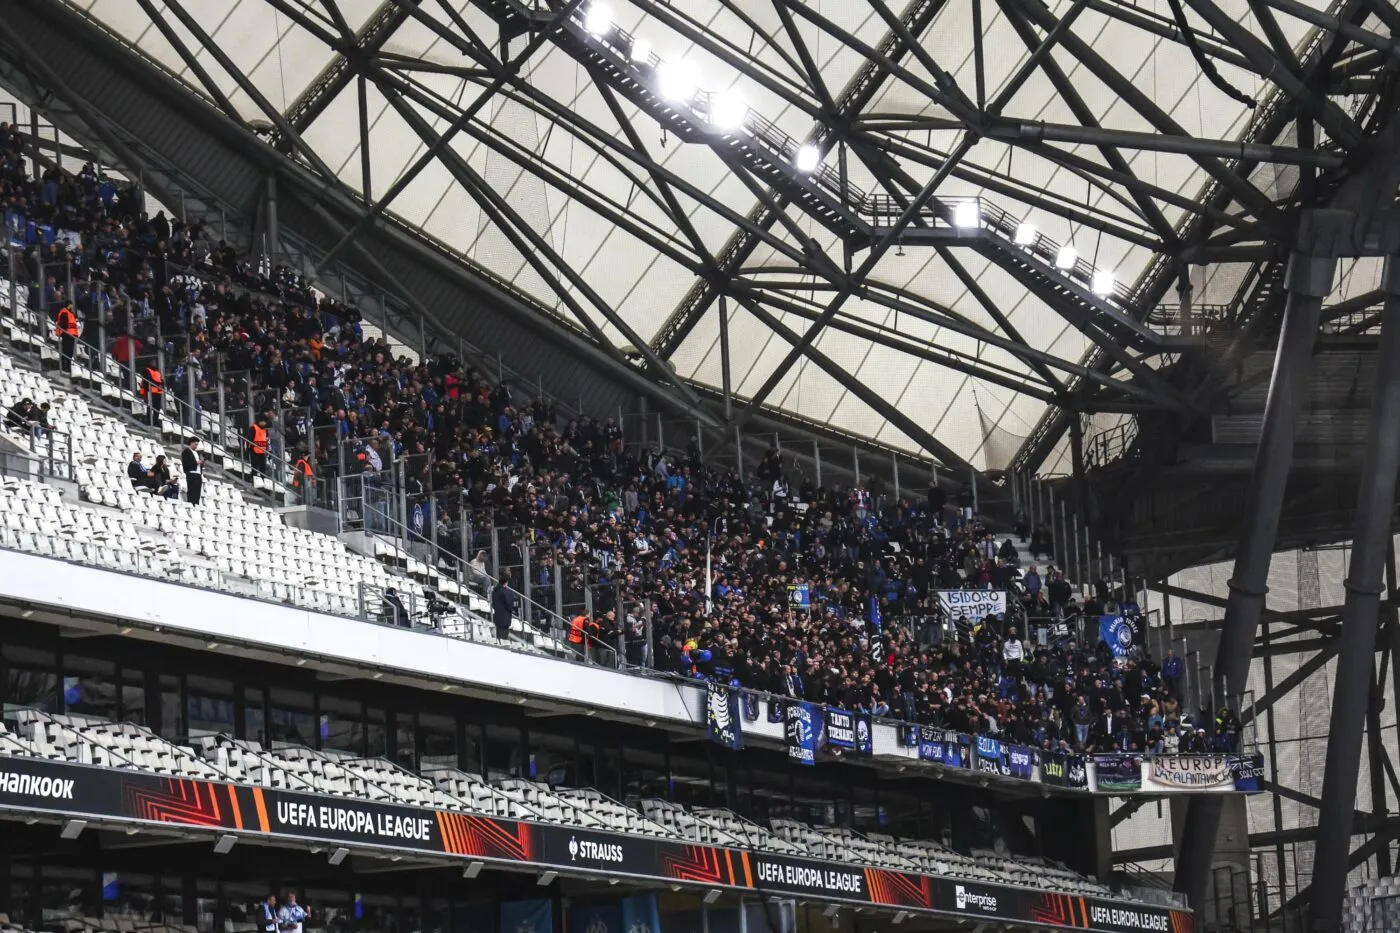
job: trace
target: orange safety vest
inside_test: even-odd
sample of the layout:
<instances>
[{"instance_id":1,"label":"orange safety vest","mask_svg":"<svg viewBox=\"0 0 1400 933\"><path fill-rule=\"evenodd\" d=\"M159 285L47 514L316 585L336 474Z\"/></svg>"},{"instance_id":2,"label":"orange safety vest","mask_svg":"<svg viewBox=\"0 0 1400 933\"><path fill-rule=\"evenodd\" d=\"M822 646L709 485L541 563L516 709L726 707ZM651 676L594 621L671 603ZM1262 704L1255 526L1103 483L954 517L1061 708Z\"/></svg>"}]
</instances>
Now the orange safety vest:
<instances>
[{"instance_id":1,"label":"orange safety vest","mask_svg":"<svg viewBox=\"0 0 1400 933\"><path fill-rule=\"evenodd\" d=\"M580 615L572 618L569 623L568 641L572 644L582 645L585 641L584 630L587 620L585 616Z\"/></svg>"},{"instance_id":2,"label":"orange safety vest","mask_svg":"<svg viewBox=\"0 0 1400 933\"><path fill-rule=\"evenodd\" d=\"M80 332L79 324L75 314L68 306L62 306L56 314L55 336L59 337L66 336L77 338Z\"/></svg>"},{"instance_id":3,"label":"orange safety vest","mask_svg":"<svg viewBox=\"0 0 1400 933\"><path fill-rule=\"evenodd\" d=\"M303 476L309 482L313 476L313 468L310 462L305 458L299 458L294 468L293 484L293 488L299 488Z\"/></svg>"},{"instance_id":4,"label":"orange safety vest","mask_svg":"<svg viewBox=\"0 0 1400 933\"><path fill-rule=\"evenodd\" d=\"M160 372L154 368L147 368L146 372L147 376L147 380L145 385L141 386L138 390L139 395L146 395L148 391L151 396L159 396L163 394L162 379Z\"/></svg>"},{"instance_id":5,"label":"orange safety vest","mask_svg":"<svg viewBox=\"0 0 1400 933\"><path fill-rule=\"evenodd\" d=\"M260 425L256 424L251 426L251 448L253 453L261 455L266 453L267 435L266 429Z\"/></svg>"}]
</instances>

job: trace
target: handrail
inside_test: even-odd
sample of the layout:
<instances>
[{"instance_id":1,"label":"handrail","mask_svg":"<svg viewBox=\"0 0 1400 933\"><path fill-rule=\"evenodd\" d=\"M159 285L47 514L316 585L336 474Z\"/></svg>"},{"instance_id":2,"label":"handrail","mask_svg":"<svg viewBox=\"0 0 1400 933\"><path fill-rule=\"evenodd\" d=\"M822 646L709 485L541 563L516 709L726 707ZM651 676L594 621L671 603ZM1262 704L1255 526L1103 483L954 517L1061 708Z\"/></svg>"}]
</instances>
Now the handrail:
<instances>
[{"instance_id":1,"label":"handrail","mask_svg":"<svg viewBox=\"0 0 1400 933\"><path fill-rule=\"evenodd\" d=\"M439 575L438 562L444 559L453 570L449 580L457 585L457 599L468 599L470 583L479 583L478 572L469 566L467 555L458 556L433 542L427 534L412 531L392 506L395 493L407 498L406 492L394 484L396 478L391 472L388 485L377 487L362 487L360 496L351 495L346 486L351 480L379 479L383 474L367 473L359 476L338 478L337 511L343 530L354 530L351 526L358 523L366 534L386 535L408 555L417 547L429 555L428 563ZM569 620L553 610L527 597L517 588L509 587L518 602L533 611L520 617L526 624L536 628L534 619L542 617L550 623L550 630L544 633L558 644L565 645L583 661L621 669L625 664L616 647L584 630L582 650L565 640L570 630ZM379 488L389 493L384 500L390 507L375 512L372 522L364 503L368 501L364 488ZM361 502L361 514L358 520L349 520L346 513L353 502ZM488 577L484 598L489 602L498 583ZM371 527L382 523L383 528Z\"/></svg>"}]
</instances>

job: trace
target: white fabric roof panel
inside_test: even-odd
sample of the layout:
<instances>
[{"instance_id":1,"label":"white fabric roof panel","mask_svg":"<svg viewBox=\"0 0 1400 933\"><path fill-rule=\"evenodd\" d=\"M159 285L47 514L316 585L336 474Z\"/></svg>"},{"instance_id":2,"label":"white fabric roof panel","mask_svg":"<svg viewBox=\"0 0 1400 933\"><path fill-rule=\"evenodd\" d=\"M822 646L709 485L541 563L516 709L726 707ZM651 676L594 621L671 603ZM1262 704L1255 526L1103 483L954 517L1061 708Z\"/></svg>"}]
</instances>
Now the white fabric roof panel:
<instances>
[{"instance_id":1,"label":"white fabric roof panel","mask_svg":"<svg viewBox=\"0 0 1400 933\"><path fill-rule=\"evenodd\" d=\"M691 289L701 257L666 205L661 187L638 161L602 145L631 146L590 70L558 41L546 42L522 70L537 105L497 95L449 147L642 339L651 339ZM613 0L610 21L647 41L663 59L692 62L703 90L739 92L753 110L799 141L817 129L808 112L722 59L725 52L748 59L771 82L817 107L774 0L704 0L653 8L649 0ZM1125 187L1072 170L1025 146L982 138L960 166L975 177L947 177L939 197L980 196L1132 286L1154 259L1154 249L1064 216L1077 210L1155 240L1156 234ZM1026 436L1044 411L1043 401L903 351L828 328L814 346L977 467L999 468L1006 444L988 433ZM1205 78L1188 48L1096 9L1083 9L1070 30L1189 133L1211 139L1239 139L1252 113ZM308 28L261 0L208 4L184 0L184 6L272 104L284 111L314 83L335 54L310 26L339 33L324 4L289 0ZM390 212L573 320L565 303L439 160L410 182ZM673 177L672 193L707 253L719 253L757 202L751 191L710 145L682 141L621 93L616 101L650 157ZM1074 362L1091 348L1088 340L1004 269L973 251L956 247L955 256L1029 346ZM920 447L804 358L782 375L767 403L917 453ZM912 247L888 251L868 278L1005 338L1002 328L932 248ZM844 304L842 318L1024 375L1030 367L1006 350L861 297ZM368 94L372 198L382 197L427 146L372 82ZM361 188L357 103L353 82L303 131L303 138L351 190ZM732 383L741 396L757 391L789 353L790 344L731 301ZM971 4L952 0L922 33L923 48L970 98L977 81ZM197 79L134 0L80 0L89 14L205 94ZM1150 133L1156 128L1061 44L1050 53L1099 126ZM983 4L986 99L994 101L1031 54L1000 4ZM413 15L386 40L382 51L439 68L475 69L478 63ZM823 84L836 96L867 62L861 52L796 13L794 27L818 63ZM1122 148L1122 155L1142 181L1192 198L1207 184L1208 174L1188 156ZM678 374L713 387L721 384L716 304L671 355ZM1080 122L1043 70L1038 70L1009 98L1004 117L1063 124ZM888 77L864 112L880 119L951 118L947 110L900 76ZM807 7L872 48L889 32L875 0L814 0ZM465 107L483 93L488 77L404 69L394 75L448 108ZM745 264L752 280L798 280L807 271L771 245L761 242ZM959 144L956 128L884 130L887 139L934 156ZM267 118L204 49L197 56L246 119ZM483 1L450 0L450 9L479 35L495 42L499 32ZM1222 78L1262 102L1275 87L1251 72L1217 61ZM791 206L787 214L839 264L843 253L836 235ZM373 0L337 0L352 31L374 20L381 6ZM619 346L630 341L573 284L563 288ZM1168 0L1133 0L1131 13L1172 26ZM1279 27L1297 49L1309 41L1311 25L1276 10ZM852 185L881 194L882 185L853 154L846 164ZM1248 0L1215 0L1228 15L1258 33ZM425 0L418 12L460 37L441 0ZM1340 278L1344 292L1362 293L1379 273L1363 267ZM1055 144L1048 148L1106 167L1098 146ZM935 169L914 159L895 157L918 185L930 181ZM679 255L679 262L617 223L613 210ZM818 314L834 291L785 294ZM908 55L900 65L919 80L937 83L918 55ZM448 121L415 101L408 105L439 133ZM1241 273L1231 272L1211 299L1226 301ZM1173 226L1187 218L1185 208L1156 203ZM767 308L800 335L810 321ZM548 108L556 105L602 134L603 141ZM1187 18L1203 39L1220 41L1194 11ZM1051 0L1047 7L1057 19L1072 11L1074 0ZM975 178L992 177L1011 190L990 193ZM195 49L200 43L171 15L172 28ZM601 204L597 210L568 190L575 183ZM771 235L801 250L781 222ZM704 205L686 186L716 202ZM530 39L514 39L512 55Z\"/></svg>"}]
</instances>

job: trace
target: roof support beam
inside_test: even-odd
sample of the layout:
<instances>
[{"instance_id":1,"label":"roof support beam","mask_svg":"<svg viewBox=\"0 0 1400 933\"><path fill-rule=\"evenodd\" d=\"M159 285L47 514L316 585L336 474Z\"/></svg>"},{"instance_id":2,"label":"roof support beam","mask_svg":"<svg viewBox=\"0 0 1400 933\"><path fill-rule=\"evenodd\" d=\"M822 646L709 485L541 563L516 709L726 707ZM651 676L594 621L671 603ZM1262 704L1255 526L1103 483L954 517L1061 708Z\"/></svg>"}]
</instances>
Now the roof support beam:
<instances>
[{"instance_id":1,"label":"roof support beam","mask_svg":"<svg viewBox=\"0 0 1400 933\"><path fill-rule=\"evenodd\" d=\"M201 25L182 5L178 0L165 0L167 7L199 42L202 48L209 53L278 129L289 143L300 152L310 166L330 184L334 184L338 181L335 172L328 167L311 146L307 145L259 89L237 66Z\"/></svg>"},{"instance_id":2,"label":"roof support beam","mask_svg":"<svg viewBox=\"0 0 1400 933\"><path fill-rule=\"evenodd\" d=\"M1188 136L1186 130L1156 104L1131 81L1110 64L1087 43L1070 31L1061 40L1063 46L1091 72L1160 132L1178 136ZM1192 159L1262 220L1277 224L1283 220L1281 214L1264 193L1215 158L1196 154ZM1019 5L1028 19L1047 31L1054 28L1059 20L1049 9L1034 0L1005 0Z\"/></svg>"},{"instance_id":3,"label":"roof support beam","mask_svg":"<svg viewBox=\"0 0 1400 933\"><path fill-rule=\"evenodd\" d=\"M888 293L883 286L872 284L862 296L863 300L968 337L1005 352L1031 365L1037 362L1096 383L1100 388L1128 398L1136 399L1151 407L1160 408L1160 401L1157 395L1131 382L1114 379L1109 375L1092 371L1078 364L1066 361L1045 352L992 333L926 301L919 303ZM755 296L766 304L794 314L804 314L801 304L785 293L781 298L764 289Z\"/></svg>"},{"instance_id":4,"label":"roof support beam","mask_svg":"<svg viewBox=\"0 0 1400 933\"><path fill-rule=\"evenodd\" d=\"M228 118L243 126L244 122L237 110L200 61L166 19L155 7L152 0L138 0L139 5L157 29L199 81L201 85Z\"/></svg>"},{"instance_id":5,"label":"roof support beam","mask_svg":"<svg viewBox=\"0 0 1400 933\"><path fill-rule=\"evenodd\" d=\"M973 469L969 463L936 438L916 420L808 343L799 351L843 387L892 424L922 448L932 454L945 466L969 471ZM755 302L745 297L735 297L738 302L772 331L796 348L802 343L802 338L774 315Z\"/></svg>"},{"instance_id":6,"label":"roof support beam","mask_svg":"<svg viewBox=\"0 0 1400 933\"><path fill-rule=\"evenodd\" d=\"M548 268L553 267L628 340L639 349L654 377L663 382L671 382L683 399L699 408L700 401L691 388L657 357L625 321L515 210L478 175L454 149L447 147L441 152L441 161L455 179L469 191L516 247L602 347L621 359L621 355L570 292ZM427 121L398 95L390 92L385 97L426 146L433 147L440 140ZM509 232L512 226L517 232L514 236ZM528 243L520 242L521 234ZM538 259L543 256L548 265Z\"/></svg>"},{"instance_id":7,"label":"roof support beam","mask_svg":"<svg viewBox=\"0 0 1400 933\"><path fill-rule=\"evenodd\" d=\"M1269 5L1281 11L1333 33L1338 37L1386 53L1394 60L1400 60L1400 39L1382 36L1356 25L1349 20L1312 7L1297 0L1263 0ZM1385 3L1367 4L1383 21L1387 21L1392 27L1397 23L1392 9L1390 18L1380 12Z\"/></svg>"},{"instance_id":8,"label":"roof support beam","mask_svg":"<svg viewBox=\"0 0 1400 933\"><path fill-rule=\"evenodd\" d=\"M969 134L960 142L953 155L945 164L915 196L887 232L874 244L858 269L848 277L847 282L792 348L750 399L744 409L737 415L734 424L741 427L764 402L800 356L810 348L826 325L857 290L859 285L884 255L898 240L899 236L930 201L953 167L972 146L975 140Z\"/></svg>"},{"instance_id":9,"label":"roof support beam","mask_svg":"<svg viewBox=\"0 0 1400 933\"><path fill-rule=\"evenodd\" d=\"M348 87L357 70L350 62L351 52L341 52L327 65L305 91L291 104L286 113L287 121L297 133L304 133L337 96ZM376 56L406 19L407 15L399 5L391 0L384 0L356 35L350 36L348 26L334 1L330 3L329 8L345 41L353 41L353 55L363 58Z\"/></svg>"},{"instance_id":10,"label":"roof support beam","mask_svg":"<svg viewBox=\"0 0 1400 933\"><path fill-rule=\"evenodd\" d=\"M1275 83L1307 113L1326 129L1333 139L1347 146L1353 146L1361 140L1361 129L1332 101L1324 95L1317 95L1294 74L1289 65L1276 58L1272 50L1210 0L1185 0L1213 28L1243 52L1259 71Z\"/></svg>"},{"instance_id":11,"label":"roof support beam","mask_svg":"<svg viewBox=\"0 0 1400 933\"><path fill-rule=\"evenodd\" d=\"M374 201L369 208L339 242L335 244L317 264L312 276L319 275L333 263L348 245L370 227L387 208L423 171L446 151L452 140L493 98L505 83L505 77L498 77L483 90L472 103L452 118L448 126L420 156L403 173L378 201ZM526 59L546 43L548 32L542 31L532 39L521 54L521 59ZM362 59L351 59L347 53L343 53L350 68L354 73L363 74L369 63ZM570 0L556 17L556 21L568 16L583 0ZM362 171L367 176L368 162L362 162ZM370 192L363 193L366 202L372 202Z\"/></svg>"},{"instance_id":12,"label":"roof support beam","mask_svg":"<svg viewBox=\"0 0 1400 933\"><path fill-rule=\"evenodd\" d=\"M1082 126L1046 123L1038 121L1007 120L986 127L987 137L1014 143L1058 142L1181 154L1231 159L1248 159L1278 164L1308 165L1324 168L1337 168L1343 164L1344 156L1337 152L1196 138L1191 136L1106 129L1096 126Z\"/></svg>"},{"instance_id":13,"label":"roof support beam","mask_svg":"<svg viewBox=\"0 0 1400 933\"><path fill-rule=\"evenodd\" d=\"M1080 0L1057 24L1042 42L1037 39L1029 23L1022 17L1002 4L1001 8L1031 54L1030 64L1035 63L1050 80L1056 91L1066 103L1084 130L1103 132L1094 114L1074 85L1047 51L1053 39L1058 41L1068 29L1066 22L1075 19L1085 4ZM1169 249L1176 243L1176 232L1156 204L1136 191L1131 191L1135 202L1147 221ZM1105 140L1097 144L1105 160L1112 169L1130 177L1136 177L1130 165L1113 144ZM998 115L1002 108L998 107L995 111Z\"/></svg>"},{"instance_id":14,"label":"roof support beam","mask_svg":"<svg viewBox=\"0 0 1400 933\"><path fill-rule=\"evenodd\" d=\"M655 334L652 345L663 357L670 357L708 310L718 293L712 282L701 280L694 285ZM892 73L880 62L868 58L836 101L838 119L849 119L860 112L874 98ZM740 231L731 237L720 252L721 276L734 275L750 257L759 240L750 232ZM900 17L913 35L920 36L944 5L947 0L910 0ZM773 202L780 205L777 211L761 203L750 212L749 219L761 229L770 229L787 203L786 195L773 191ZM882 61L899 62L909 53L909 47L895 34L889 31L879 45ZM833 138L826 124L818 124L808 136L823 155L831 148Z\"/></svg>"}]
</instances>

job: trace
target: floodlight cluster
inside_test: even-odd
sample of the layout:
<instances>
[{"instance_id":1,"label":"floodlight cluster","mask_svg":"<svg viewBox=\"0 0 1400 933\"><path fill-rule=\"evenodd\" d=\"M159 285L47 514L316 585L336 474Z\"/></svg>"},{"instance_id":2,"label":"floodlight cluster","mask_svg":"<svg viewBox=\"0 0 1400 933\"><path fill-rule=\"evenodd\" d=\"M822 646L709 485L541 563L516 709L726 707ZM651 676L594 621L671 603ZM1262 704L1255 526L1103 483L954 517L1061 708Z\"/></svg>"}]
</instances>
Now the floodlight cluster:
<instances>
[{"instance_id":1,"label":"floodlight cluster","mask_svg":"<svg viewBox=\"0 0 1400 933\"><path fill-rule=\"evenodd\" d=\"M701 108L695 107L701 95L699 70L694 62L683 58L671 61L658 57L653 67L653 45L646 37L633 36L627 57L640 68L651 68L657 93L667 102L690 110L697 116L701 116L715 129L724 133L742 132L749 119L750 109L741 92L732 89L716 94L704 94ZM583 24L586 31L596 39L610 37L617 29L612 10L605 2L592 2L584 13ZM982 220L979 200L969 199L954 204L952 221L954 228L971 230L980 227ZM809 175L819 170L823 159L821 151L813 144L802 144L790 154L792 167L799 173ZM1094 269L1091 276L1091 292L1100 298L1113 294L1116 283L1113 272L1103 269ZM1034 224L1021 221L1012 239L1016 245L1030 249L1036 245L1039 236ZM1073 245L1067 244L1059 247L1053 263L1058 270L1068 272L1074 269L1079 255Z\"/></svg>"}]
</instances>

